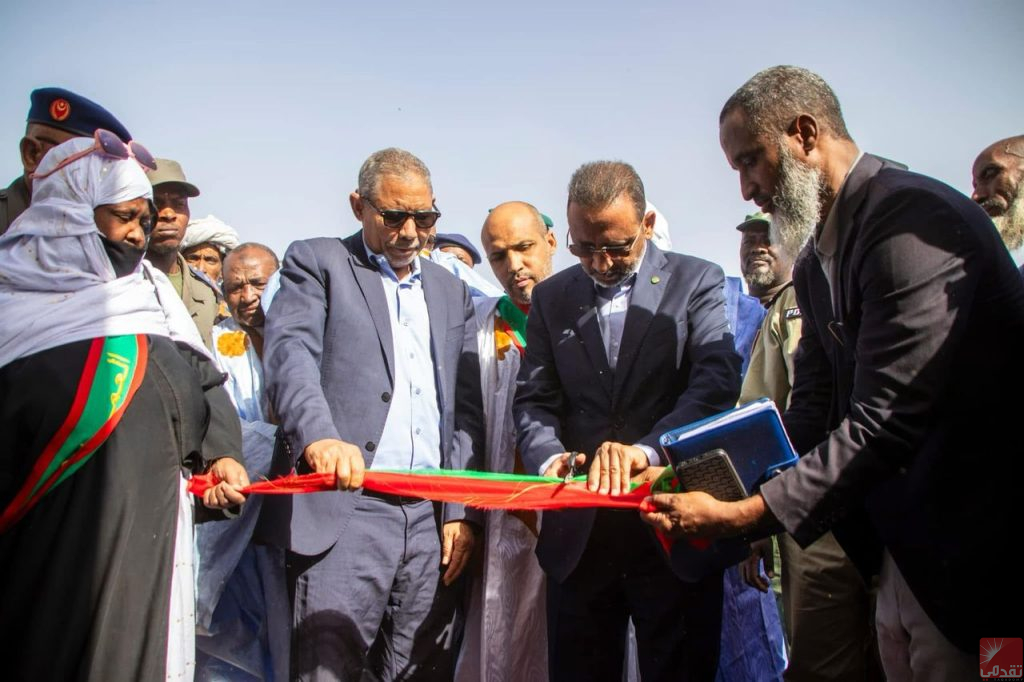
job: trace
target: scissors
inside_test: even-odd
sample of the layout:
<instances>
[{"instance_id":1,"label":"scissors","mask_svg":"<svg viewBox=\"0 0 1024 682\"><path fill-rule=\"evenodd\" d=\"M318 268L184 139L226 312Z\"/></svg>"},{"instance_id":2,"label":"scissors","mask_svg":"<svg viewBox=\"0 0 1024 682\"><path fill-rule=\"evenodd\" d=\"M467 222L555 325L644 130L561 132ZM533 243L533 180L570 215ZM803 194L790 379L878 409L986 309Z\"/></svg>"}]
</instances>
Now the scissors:
<instances>
[{"instance_id":1,"label":"scissors","mask_svg":"<svg viewBox=\"0 0 1024 682\"><path fill-rule=\"evenodd\" d=\"M567 484L573 481L574 478L582 473L583 465L577 465L576 461L578 455L584 454L582 453L575 451L569 453L569 469L563 479L563 484Z\"/></svg>"}]
</instances>

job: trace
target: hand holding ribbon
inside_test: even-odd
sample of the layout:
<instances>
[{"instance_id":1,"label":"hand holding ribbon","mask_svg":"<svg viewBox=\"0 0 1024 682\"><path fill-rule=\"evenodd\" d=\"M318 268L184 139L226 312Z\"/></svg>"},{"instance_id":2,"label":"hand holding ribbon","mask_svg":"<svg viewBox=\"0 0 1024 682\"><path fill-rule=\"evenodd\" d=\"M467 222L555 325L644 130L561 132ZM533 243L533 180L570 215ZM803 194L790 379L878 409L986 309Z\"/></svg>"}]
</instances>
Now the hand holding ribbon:
<instances>
[{"instance_id":1,"label":"hand holding ribbon","mask_svg":"<svg viewBox=\"0 0 1024 682\"><path fill-rule=\"evenodd\" d=\"M644 501L651 492L650 482L634 485L630 491L615 497L588 490L585 477L581 476L567 485L559 478L473 471L432 470L400 471L365 471L362 487L376 492L446 502L455 502L482 509L533 510L597 507L640 510L651 509ZM276 479L253 483L238 491L247 494L295 494L337 490L337 477L334 471L299 475L293 474ZM199 496L219 482L214 475L207 474L192 477L189 491Z\"/></svg>"}]
</instances>

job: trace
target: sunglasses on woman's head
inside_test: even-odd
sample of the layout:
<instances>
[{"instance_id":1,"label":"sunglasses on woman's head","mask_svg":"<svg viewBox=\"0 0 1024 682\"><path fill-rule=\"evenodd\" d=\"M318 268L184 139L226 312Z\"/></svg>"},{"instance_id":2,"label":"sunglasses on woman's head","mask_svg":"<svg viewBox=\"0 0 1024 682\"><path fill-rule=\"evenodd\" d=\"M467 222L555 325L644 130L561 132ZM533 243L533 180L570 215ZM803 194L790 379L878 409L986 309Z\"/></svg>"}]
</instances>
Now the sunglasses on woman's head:
<instances>
[{"instance_id":1,"label":"sunglasses on woman's head","mask_svg":"<svg viewBox=\"0 0 1024 682\"><path fill-rule=\"evenodd\" d=\"M97 152L109 157L124 160L133 158L145 169L156 170L157 166L154 158L146 148L137 142L129 141L126 145L116 134L104 129L97 129L93 135L94 143L92 147L83 150L69 156L60 162L53 168L43 173L31 173L31 179L41 179L53 174L64 167L84 157Z\"/></svg>"}]
</instances>

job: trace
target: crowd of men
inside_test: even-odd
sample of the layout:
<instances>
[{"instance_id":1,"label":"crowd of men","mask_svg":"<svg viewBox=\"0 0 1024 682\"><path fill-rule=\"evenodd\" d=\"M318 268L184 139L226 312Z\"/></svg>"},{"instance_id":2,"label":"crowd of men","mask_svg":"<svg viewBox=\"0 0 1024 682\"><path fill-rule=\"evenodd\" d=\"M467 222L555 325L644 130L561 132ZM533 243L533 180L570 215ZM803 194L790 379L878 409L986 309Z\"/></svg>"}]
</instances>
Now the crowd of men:
<instances>
[{"instance_id":1,"label":"crowd of men","mask_svg":"<svg viewBox=\"0 0 1024 682\"><path fill-rule=\"evenodd\" d=\"M1024 331L1024 134L984 148L973 165L973 197L856 147L830 86L804 68L774 67L757 74L732 95L720 114L720 140L727 162L738 172L742 197L760 208L736 226L745 294L730 291L721 266L657 244L664 229L633 166L617 161L584 162L568 181L566 242L560 244L551 219L526 201L509 200L481 217L481 254L465 234L437 232L439 217L429 168L411 152L393 148L373 152L361 167L349 201L358 228L349 235L297 241L281 257L212 216L192 220L188 202L201 194L177 161L160 157L150 175L157 217L145 258L168 277L223 372L242 427L244 458L249 479L314 472L334 475L339 492L249 497L232 519L197 525L196 679L657 680L767 679L810 680L963 680L978 675L978 637L1011 634L1023 594L1003 549L1020 518L1008 482L1020 479L1011 422L1020 409L1013 399L992 398L992 382L1024 379L1016 356ZM366 470L468 469L558 477L581 472L593 491L617 496L669 465L658 444L662 433L762 397L774 400L801 461L739 502L722 502L700 492L655 495L645 514L601 509L499 512L371 492L361 488ZM0 194L0 229L5 231L31 201L31 174L54 145L104 129L129 142L128 130L106 109L67 89L34 90L21 155L25 173ZM668 535L708 540L738 536L751 543L750 559L682 580L649 525ZM565 247L580 263L553 273L556 249ZM776 558L782 560L779 610L770 591ZM500 287L473 270L486 259Z\"/></svg>"}]
</instances>

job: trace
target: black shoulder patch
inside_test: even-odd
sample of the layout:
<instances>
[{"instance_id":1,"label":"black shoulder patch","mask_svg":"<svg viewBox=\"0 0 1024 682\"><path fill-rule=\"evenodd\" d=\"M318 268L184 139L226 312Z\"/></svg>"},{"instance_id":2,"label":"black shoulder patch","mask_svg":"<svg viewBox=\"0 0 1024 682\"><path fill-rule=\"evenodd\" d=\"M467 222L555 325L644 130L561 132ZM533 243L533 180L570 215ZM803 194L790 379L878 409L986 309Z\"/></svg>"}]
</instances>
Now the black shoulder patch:
<instances>
[{"instance_id":1,"label":"black shoulder patch","mask_svg":"<svg viewBox=\"0 0 1024 682\"><path fill-rule=\"evenodd\" d=\"M783 313L784 319L788 320L793 319L801 318L801 312L799 307L792 307L790 308L784 309Z\"/></svg>"}]
</instances>

